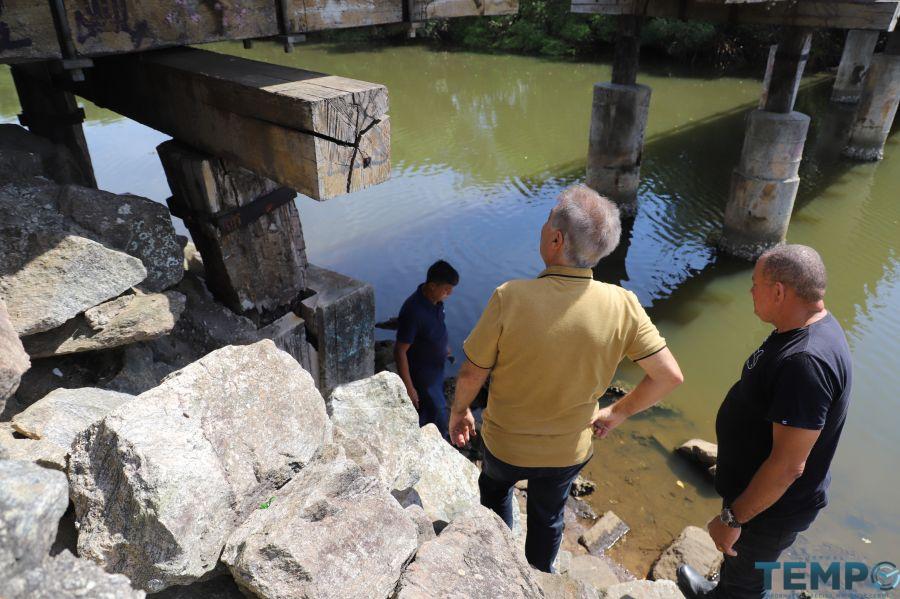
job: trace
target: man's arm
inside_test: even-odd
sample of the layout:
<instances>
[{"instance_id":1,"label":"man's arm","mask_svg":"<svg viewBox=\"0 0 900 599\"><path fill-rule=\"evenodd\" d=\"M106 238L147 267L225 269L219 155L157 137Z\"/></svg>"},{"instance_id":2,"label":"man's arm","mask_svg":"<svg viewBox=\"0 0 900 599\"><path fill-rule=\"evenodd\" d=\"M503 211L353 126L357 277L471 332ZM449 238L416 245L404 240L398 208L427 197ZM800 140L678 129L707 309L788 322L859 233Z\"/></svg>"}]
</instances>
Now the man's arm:
<instances>
[{"instance_id":1,"label":"man's arm","mask_svg":"<svg viewBox=\"0 0 900 599\"><path fill-rule=\"evenodd\" d=\"M485 383L490 373L490 369L482 369L467 359L461 366L457 379L455 395L452 405L449 424L450 438L455 445L462 447L468 443L471 437L476 435L474 419L469 408L472 403Z\"/></svg>"},{"instance_id":2,"label":"man's arm","mask_svg":"<svg viewBox=\"0 0 900 599\"><path fill-rule=\"evenodd\" d=\"M613 404L598 411L591 422L595 434L603 439L626 419L654 405L676 388L683 383L684 379L676 360L668 348L662 350L636 362L644 370L645 375L636 388Z\"/></svg>"},{"instance_id":3,"label":"man's arm","mask_svg":"<svg viewBox=\"0 0 900 599\"><path fill-rule=\"evenodd\" d=\"M419 408L419 398L411 380L407 353L412 344L408 343L398 342L395 343L394 356L397 367L398 373L404 384L413 405L418 410Z\"/></svg>"},{"instance_id":4,"label":"man's arm","mask_svg":"<svg viewBox=\"0 0 900 599\"><path fill-rule=\"evenodd\" d=\"M788 426L773 423L773 446L769 456L756 472L745 490L730 506L736 520L740 523L745 523L774 504L803 473L806 461L821 431ZM740 535L740 529L728 527L716 516L708 523L708 528L717 546L728 555L736 555L732 547Z\"/></svg>"}]
</instances>

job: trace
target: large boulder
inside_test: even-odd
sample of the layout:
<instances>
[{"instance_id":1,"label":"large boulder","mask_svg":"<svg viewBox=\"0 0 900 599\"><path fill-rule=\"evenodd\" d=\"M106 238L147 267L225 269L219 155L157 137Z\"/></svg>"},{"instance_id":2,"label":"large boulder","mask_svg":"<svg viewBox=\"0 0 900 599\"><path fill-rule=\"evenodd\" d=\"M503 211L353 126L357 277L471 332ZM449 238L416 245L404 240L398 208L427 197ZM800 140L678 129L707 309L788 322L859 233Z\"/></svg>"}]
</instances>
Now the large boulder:
<instances>
[{"instance_id":1,"label":"large boulder","mask_svg":"<svg viewBox=\"0 0 900 599\"><path fill-rule=\"evenodd\" d=\"M0 228L0 296L5 299L11 322L19 337L50 330L61 325L81 312L120 294L144 280L147 272L140 260L121 252L109 249L98 243L82 237L38 232L25 234L14 228Z\"/></svg>"},{"instance_id":2,"label":"large boulder","mask_svg":"<svg viewBox=\"0 0 900 599\"><path fill-rule=\"evenodd\" d=\"M4 581L0 581L0 596L10 599L144 599L146 595L144 591L133 589L127 577L120 574L110 574L89 560L77 558L68 551L64 551L57 556L44 562L19 576L5 581L7 588L4 594Z\"/></svg>"},{"instance_id":3,"label":"large boulder","mask_svg":"<svg viewBox=\"0 0 900 599\"><path fill-rule=\"evenodd\" d=\"M0 550L0 579L6 579L39 564L48 556L56 534L59 522L68 505L68 485L64 474L27 462L12 460L0 460Z\"/></svg>"},{"instance_id":4,"label":"large boulder","mask_svg":"<svg viewBox=\"0 0 900 599\"><path fill-rule=\"evenodd\" d=\"M636 580L628 582L622 583L610 587L600 594L601 599L684 599L684 596L679 589L676 583L668 580L655 581L641 580Z\"/></svg>"},{"instance_id":5,"label":"large boulder","mask_svg":"<svg viewBox=\"0 0 900 599\"><path fill-rule=\"evenodd\" d=\"M181 585L170 587L160 592L149 595L153 599L248 599L227 572L222 575L188 585Z\"/></svg>"},{"instance_id":6,"label":"large boulder","mask_svg":"<svg viewBox=\"0 0 900 599\"><path fill-rule=\"evenodd\" d=\"M567 570L567 575L571 578L581 582L598 592L620 582L616 569L611 560L605 556L601 557L590 555L579 555L572 558Z\"/></svg>"},{"instance_id":7,"label":"large boulder","mask_svg":"<svg viewBox=\"0 0 900 599\"><path fill-rule=\"evenodd\" d=\"M60 388L52 392L12 418L12 427L20 434L32 439L44 440L56 444L67 452L77 434L115 409L132 400L134 396L116 392L93 388L67 389Z\"/></svg>"},{"instance_id":8,"label":"large boulder","mask_svg":"<svg viewBox=\"0 0 900 599\"><path fill-rule=\"evenodd\" d=\"M68 449L49 441L25 438L15 430L10 422L0 422L0 459L15 460L34 463L40 466L65 472Z\"/></svg>"},{"instance_id":9,"label":"large boulder","mask_svg":"<svg viewBox=\"0 0 900 599\"><path fill-rule=\"evenodd\" d=\"M125 573L135 585L155 592L174 584L189 584L212 572L229 535L256 507L308 463L324 443L331 439L331 428L322 399L311 378L293 359L268 340L251 345L225 347L170 375L160 386L145 392L79 434L73 445L69 471L71 492L80 526L78 551L111 572Z\"/></svg>"},{"instance_id":10,"label":"large boulder","mask_svg":"<svg viewBox=\"0 0 900 599\"><path fill-rule=\"evenodd\" d=\"M535 572L527 562L506 524L492 511L479 505L453 521L437 538L422 545L413 563L409 565L401 578L395 599L430 599L436 597L447 597L480 599L486 597L502 597L506 599L544 597Z\"/></svg>"},{"instance_id":11,"label":"large boulder","mask_svg":"<svg viewBox=\"0 0 900 599\"><path fill-rule=\"evenodd\" d=\"M268 599L360 599L372 597L388 597L394 589L404 567L418 548L418 528L378 479L366 476L356 463L346 458L339 446L332 445L323 450L319 458L303 469L286 486L275 493L267 508L257 510L231 535L222 556L238 584L256 596Z\"/></svg>"},{"instance_id":12,"label":"large boulder","mask_svg":"<svg viewBox=\"0 0 900 599\"><path fill-rule=\"evenodd\" d=\"M719 571L724 558L723 554L717 550L714 542L707 531L695 526L688 526L679 535L662 553L653 566L651 572L651 578L657 580L663 579L676 580L676 571L679 565L687 564L702 575L709 576Z\"/></svg>"},{"instance_id":13,"label":"large boulder","mask_svg":"<svg viewBox=\"0 0 900 599\"><path fill-rule=\"evenodd\" d=\"M339 427L349 436L363 441L373 452L380 462L383 482L391 489L398 490L409 489L419 481L421 474L421 447L418 415L410 400L400 377L393 373L383 372L368 378L339 386L331 393L328 403L328 412L334 424Z\"/></svg>"},{"instance_id":14,"label":"large boulder","mask_svg":"<svg viewBox=\"0 0 900 599\"><path fill-rule=\"evenodd\" d=\"M598 599L598 593L594 588L579 580L574 579L565 574L553 574L537 571L538 580L546 599Z\"/></svg>"},{"instance_id":15,"label":"large boulder","mask_svg":"<svg viewBox=\"0 0 900 599\"><path fill-rule=\"evenodd\" d=\"M429 424L421 428L421 450L419 458L420 477L413 487L419 496L423 508L430 518L440 525L446 524L479 503L478 468L458 452L443 438L435 425Z\"/></svg>"},{"instance_id":16,"label":"large boulder","mask_svg":"<svg viewBox=\"0 0 900 599\"><path fill-rule=\"evenodd\" d=\"M168 334L173 328L184 310L186 297L172 290L164 293L148 294L137 293L124 295L89 309L55 329L23 338L22 341L28 354L36 358L112 348L137 342L153 339Z\"/></svg>"},{"instance_id":17,"label":"large boulder","mask_svg":"<svg viewBox=\"0 0 900 599\"><path fill-rule=\"evenodd\" d=\"M5 302L0 296L0 414L4 409L6 400L14 394L19 385L22 375L30 368L30 361L14 328L9 318Z\"/></svg>"}]
</instances>

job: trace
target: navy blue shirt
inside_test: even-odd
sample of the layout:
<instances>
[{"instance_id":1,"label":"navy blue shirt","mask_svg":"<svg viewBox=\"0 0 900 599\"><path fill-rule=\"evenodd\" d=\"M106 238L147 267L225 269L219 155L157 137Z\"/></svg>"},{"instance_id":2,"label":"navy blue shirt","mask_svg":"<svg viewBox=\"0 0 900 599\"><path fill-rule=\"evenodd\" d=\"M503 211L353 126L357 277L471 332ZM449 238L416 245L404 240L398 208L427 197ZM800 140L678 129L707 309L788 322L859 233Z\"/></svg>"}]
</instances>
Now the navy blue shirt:
<instances>
[{"instance_id":1,"label":"navy blue shirt","mask_svg":"<svg viewBox=\"0 0 900 599\"><path fill-rule=\"evenodd\" d=\"M443 385L445 362L447 358L448 334L445 322L443 302L433 303L426 298L420 285L414 293L404 302L398 317L397 342L412 344L407 353L412 382L418 391L438 384Z\"/></svg>"},{"instance_id":2,"label":"navy blue shirt","mask_svg":"<svg viewBox=\"0 0 900 599\"><path fill-rule=\"evenodd\" d=\"M836 319L830 313L822 319L806 327L780 333L774 331L744 364L740 380L731 388L719 410L716 422L718 453L715 487L728 506L745 490L755 473L771 453L773 423L794 427L821 431L806 462L804 472L773 505L756 516L751 522L769 522L786 529L799 532L809 527L818 512L827 502L826 492L830 482L829 468L837 447L849 406L852 374L850 351L843 332Z\"/></svg>"}]
</instances>

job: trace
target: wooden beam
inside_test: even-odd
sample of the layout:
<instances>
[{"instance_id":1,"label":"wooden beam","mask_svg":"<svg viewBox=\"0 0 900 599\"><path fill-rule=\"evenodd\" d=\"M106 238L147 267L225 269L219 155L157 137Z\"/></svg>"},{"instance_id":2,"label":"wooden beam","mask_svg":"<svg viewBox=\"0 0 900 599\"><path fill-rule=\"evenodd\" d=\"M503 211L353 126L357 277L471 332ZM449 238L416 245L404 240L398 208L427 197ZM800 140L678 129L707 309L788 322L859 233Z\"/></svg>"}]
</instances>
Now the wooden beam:
<instances>
[{"instance_id":1,"label":"wooden beam","mask_svg":"<svg viewBox=\"0 0 900 599\"><path fill-rule=\"evenodd\" d=\"M86 71L87 81L72 85L77 94L167 134L192 147L228 160L320 201L377 184L390 177L390 125L387 90L380 85L189 48L182 48L99 59Z\"/></svg>"},{"instance_id":2,"label":"wooden beam","mask_svg":"<svg viewBox=\"0 0 900 599\"><path fill-rule=\"evenodd\" d=\"M38 2L34 0L3 0L0 4L0 62L11 62L25 60L59 59L61 55L54 24L48 2Z\"/></svg>"},{"instance_id":3,"label":"wooden beam","mask_svg":"<svg viewBox=\"0 0 900 599\"><path fill-rule=\"evenodd\" d=\"M640 44L641 17L630 15L619 15L615 47L612 74L612 83L624 85L632 85L636 83L639 62Z\"/></svg>"},{"instance_id":4,"label":"wooden beam","mask_svg":"<svg viewBox=\"0 0 900 599\"><path fill-rule=\"evenodd\" d=\"M518 0L410 0L410 21L417 22L431 19L476 16L495 16L516 14L518 10Z\"/></svg>"},{"instance_id":5,"label":"wooden beam","mask_svg":"<svg viewBox=\"0 0 900 599\"><path fill-rule=\"evenodd\" d=\"M631 14L699 21L783 25L816 28L861 29L887 31L894 30L900 11L900 2L866 2L815 0L805 0L794 2L753 3L731 4L707 2L696 0L572 0L571 11L575 13L620 15Z\"/></svg>"},{"instance_id":6,"label":"wooden beam","mask_svg":"<svg viewBox=\"0 0 900 599\"><path fill-rule=\"evenodd\" d=\"M309 32L340 28L360 27L402 22L402 2L398 0L345 0L338 2L331 0L289 0L287 4L291 32Z\"/></svg>"},{"instance_id":7,"label":"wooden beam","mask_svg":"<svg viewBox=\"0 0 900 599\"><path fill-rule=\"evenodd\" d=\"M769 84L766 94L765 110L772 112L787 113L792 112L802 76L810 51L812 33L810 29L803 28L785 27L781 34L781 38L775 52Z\"/></svg>"}]
</instances>

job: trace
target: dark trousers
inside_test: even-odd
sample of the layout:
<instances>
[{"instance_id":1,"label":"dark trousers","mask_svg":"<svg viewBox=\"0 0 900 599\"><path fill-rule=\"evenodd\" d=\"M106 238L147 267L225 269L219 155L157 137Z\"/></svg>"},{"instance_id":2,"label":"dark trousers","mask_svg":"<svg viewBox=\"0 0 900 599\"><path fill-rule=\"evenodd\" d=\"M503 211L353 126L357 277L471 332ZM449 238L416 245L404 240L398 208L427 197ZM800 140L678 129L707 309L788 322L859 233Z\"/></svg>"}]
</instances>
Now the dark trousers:
<instances>
[{"instance_id":1,"label":"dark trousers","mask_svg":"<svg viewBox=\"0 0 900 599\"><path fill-rule=\"evenodd\" d=\"M449 416L443 389L443 378L436 383L432 384L431 387L418 384L414 380L414 386L419 398L419 423L420 427L430 423L434 424L438 429L444 438L449 441Z\"/></svg>"},{"instance_id":2,"label":"dark trousers","mask_svg":"<svg viewBox=\"0 0 900 599\"><path fill-rule=\"evenodd\" d=\"M527 531L525 549L526 558L531 565L544 572L552 572L551 566L557 555L562 538L564 526L564 509L572 482L587 462L569 467L551 467L539 468L514 466L497 459L484 447L482 470L479 480L480 498L482 505L491 509L511 528L513 524L513 492L515 483L521 480L528 480L527 505Z\"/></svg>"},{"instance_id":3,"label":"dark trousers","mask_svg":"<svg viewBox=\"0 0 900 599\"><path fill-rule=\"evenodd\" d=\"M733 557L726 555L720 573L719 581L711 597L718 599L767 599L771 593L764 586L764 571L755 567L755 562L772 562L777 561L782 552L793 544L798 534L775 526L752 522L744 525L738 540L733 547L738 555Z\"/></svg>"}]
</instances>

